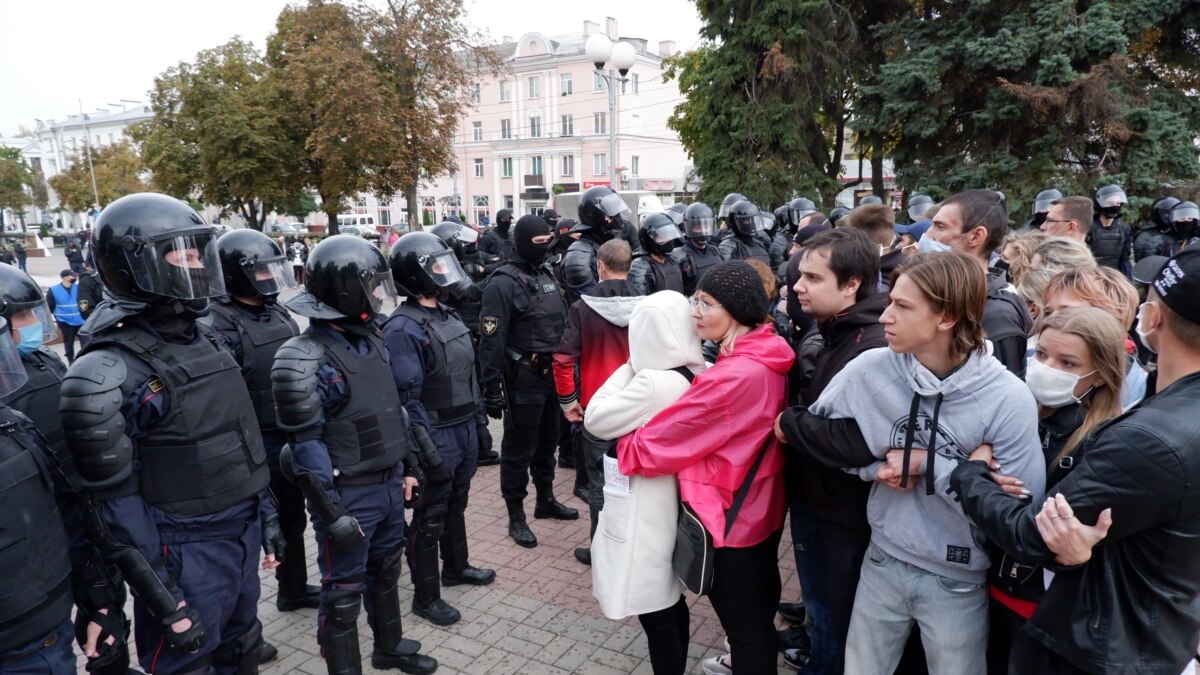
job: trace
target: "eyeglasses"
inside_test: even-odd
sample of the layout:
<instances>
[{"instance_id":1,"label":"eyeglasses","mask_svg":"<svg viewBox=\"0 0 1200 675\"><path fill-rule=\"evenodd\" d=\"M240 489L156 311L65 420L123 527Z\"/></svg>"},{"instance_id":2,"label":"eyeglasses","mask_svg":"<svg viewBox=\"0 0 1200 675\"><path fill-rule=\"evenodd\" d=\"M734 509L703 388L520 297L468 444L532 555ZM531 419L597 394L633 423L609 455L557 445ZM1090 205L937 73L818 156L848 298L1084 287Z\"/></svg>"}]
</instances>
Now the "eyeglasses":
<instances>
[{"instance_id":1,"label":"eyeglasses","mask_svg":"<svg viewBox=\"0 0 1200 675\"><path fill-rule=\"evenodd\" d=\"M1073 223L1073 220L1055 220L1047 219L1042 222L1045 223L1059 223L1066 224Z\"/></svg>"},{"instance_id":2,"label":"eyeglasses","mask_svg":"<svg viewBox=\"0 0 1200 675\"><path fill-rule=\"evenodd\" d=\"M716 303L710 304L694 296L689 298L689 300L691 307L698 311L698 314L705 315L710 308L716 307L720 307L723 305Z\"/></svg>"}]
</instances>

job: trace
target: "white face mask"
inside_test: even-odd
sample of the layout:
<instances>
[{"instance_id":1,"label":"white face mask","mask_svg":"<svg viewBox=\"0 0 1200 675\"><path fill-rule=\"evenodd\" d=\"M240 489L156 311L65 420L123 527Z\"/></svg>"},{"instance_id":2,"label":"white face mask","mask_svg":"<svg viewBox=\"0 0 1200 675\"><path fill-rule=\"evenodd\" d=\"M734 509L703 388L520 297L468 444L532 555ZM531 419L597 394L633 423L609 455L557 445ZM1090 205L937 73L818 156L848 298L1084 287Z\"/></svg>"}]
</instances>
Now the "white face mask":
<instances>
[{"instance_id":1,"label":"white face mask","mask_svg":"<svg viewBox=\"0 0 1200 675\"><path fill-rule=\"evenodd\" d=\"M1035 359L1029 359L1026 374L1026 383L1039 405L1049 408L1060 408L1080 402L1081 398L1075 396L1074 392L1080 380L1091 375L1097 371L1080 376L1048 366Z\"/></svg>"},{"instance_id":2,"label":"white face mask","mask_svg":"<svg viewBox=\"0 0 1200 675\"><path fill-rule=\"evenodd\" d=\"M951 246L937 241L927 233L921 237L918 243L918 250L922 253L941 253L951 251Z\"/></svg>"},{"instance_id":3,"label":"white face mask","mask_svg":"<svg viewBox=\"0 0 1200 675\"><path fill-rule=\"evenodd\" d=\"M1143 346L1152 353L1157 353L1157 350L1149 343L1148 336L1157 329L1151 329L1143 333L1142 324L1144 310L1149 303L1140 304L1137 314L1137 320L1135 326L1135 331L1139 337Z\"/></svg>"}]
</instances>

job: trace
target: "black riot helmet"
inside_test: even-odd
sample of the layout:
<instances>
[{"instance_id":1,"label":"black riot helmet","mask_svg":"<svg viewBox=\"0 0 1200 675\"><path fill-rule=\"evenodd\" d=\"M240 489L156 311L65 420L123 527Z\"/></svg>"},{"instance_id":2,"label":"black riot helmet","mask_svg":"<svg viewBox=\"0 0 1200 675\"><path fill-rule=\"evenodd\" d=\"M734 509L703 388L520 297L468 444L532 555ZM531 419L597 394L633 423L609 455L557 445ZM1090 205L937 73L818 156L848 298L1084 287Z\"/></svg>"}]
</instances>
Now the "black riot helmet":
<instances>
[{"instance_id":1,"label":"black riot helmet","mask_svg":"<svg viewBox=\"0 0 1200 675\"><path fill-rule=\"evenodd\" d=\"M751 236L760 229L759 208L746 199L737 202L730 208L726 218L730 228L734 233L744 236Z\"/></svg>"},{"instance_id":2,"label":"black riot helmet","mask_svg":"<svg viewBox=\"0 0 1200 675\"><path fill-rule=\"evenodd\" d=\"M12 265L0 265L0 316L9 322L9 328L15 330L12 326L13 316L30 310L42 325L43 344L50 342L57 334L56 325L48 308L41 288L27 273Z\"/></svg>"},{"instance_id":3,"label":"black riot helmet","mask_svg":"<svg viewBox=\"0 0 1200 675\"><path fill-rule=\"evenodd\" d=\"M684 215L685 215L688 204L681 202L676 202L665 208L665 212L669 215L671 215L677 224L682 224Z\"/></svg>"},{"instance_id":4,"label":"black riot helmet","mask_svg":"<svg viewBox=\"0 0 1200 675\"><path fill-rule=\"evenodd\" d=\"M550 226L541 217L533 215L526 215L517 221L514 231L514 239L516 256L527 263L536 267L545 260L553 243L554 233ZM541 242L535 242L534 238L549 237Z\"/></svg>"},{"instance_id":5,"label":"black riot helmet","mask_svg":"<svg viewBox=\"0 0 1200 675\"><path fill-rule=\"evenodd\" d=\"M226 234L218 240L217 247L227 292L232 296L247 298L259 297L269 303L274 302L282 291L295 287L296 283L291 268L283 252L271 238L259 231L250 229L239 229Z\"/></svg>"},{"instance_id":6,"label":"black riot helmet","mask_svg":"<svg viewBox=\"0 0 1200 675\"><path fill-rule=\"evenodd\" d=\"M830 212L828 218L830 226L836 228L839 221L851 212L851 209L840 205L833 208Z\"/></svg>"},{"instance_id":7,"label":"black riot helmet","mask_svg":"<svg viewBox=\"0 0 1200 675\"><path fill-rule=\"evenodd\" d=\"M463 261L465 255L470 255L473 251L468 249L475 246L479 238L478 232L470 227L453 221L444 221L431 228L428 232L442 239L454 252L459 262Z\"/></svg>"},{"instance_id":8,"label":"black riot helmet","mask_svg":"<svg viewBox=\"0 0 1200 675\"><path fill-rule=\"evenodd\" d=\"M871 194L863 197L859 200L859 205L876 204L883 204L882 198L877 195Z\"/></svg>"},{"instance_id":9,"label":"black riot helmet","mask_svg":"<svg viewBox=\"0 0 1200 675\"><path fill-rule=\"evenodd\" d=\"M408 297L435 297L442 291L467 283L468 279L454 252L441 237L429 232L410 232L399 239L392 247L389 260L392 277L398 290Z\"/></svg>"},{"instance_id":10,"label":"black riot helmet","mask_svg":"<svg viewBox=\"0 0 1200 675\"><path fill-rule=\"evenodd\" d=\"M718 211L717 218L720 219L727 219L730 210L734 204L747 199L745 196L739 193L730 193L724 197Z\"/></svg>"},{"instance_id":11,"label":"black riot helmet","mask_svg":"<svg viewBox=\"0 0 1200 675\"><path fill-rule=\"evenodd\" d=\"M791 230L790 223L790 209L788 204L784 204L773 211L773 220L774 228L781 231Z\"/></svg>"},{"instance_id":12,"label":"black riot helmet","mask_svg":"<svg viewBox=\"0 0 1200 675\"><path fill-rule=\"evenodd\" d=\"M1160 228L1165 228L1171 225L1173 221L1171 213L1173 208L1181 202L1176 198L1168 196L1157 201L1153 205L1151 215L1151 221Z\"/></svg>"},{"instance_id":13,"label":"black riot helmet","mask_svg":"<svg viewBox=\"0 0 1200 675\"><path fill-rule=\"evenodd\" d=\"M907 213L911 221L915 222L924 218L926 213L934 206L934 201L930 196L922 194L915 194L908 199L907 209Z\"/></svg>"},{"instance_id":14,"label":"black riot helmet","mask_svg":"<svg viewBox=\"0 0 1200 675\"><path fill-rule=\"evenodd\" d=\"M496 215L496 228L502 235L507 236L513 219L513 215L510 209L505 208L498 211Z\"/></svg>"},{"instance_id":15,"label":"black riot helmet","mask_svg":"<svg viewBox=\"0 0 1200 675\"><path fill-rule=\"evenodd\" d=\"M1200 222L1200 210L1194 202L1184 201L1175 205L1171 211L1171 222L1178 236L1185 242L1193 237Z\"/></svg>"},{"instance_id":16,"label":"black riot helmet","mask_svg":"<svg viewBox=\"0 0 1200 675\"><path fill-rule=\"evenodd\" d=\"M666 255L683 243L683 233L673 219L665 213L650 213L643 218L639 229L639 240L643 249L649 253Z\"/></svg>"},{"instance_id":17,"label":"black riot helmet","mask_svg":"<svg viewBox=\"0 0 1200 675\"><path fill-rule=\"evenodd\" d=\"M620 233L622 228L622 222L618 216L629 209L623 198L612 188L605 186L595 186L583 192L580 198L578 213L580 225L598 234L600 239L605 241Z\"/></svg>"},{"instance_id":18,"label":"black riot helmet","mask_svg":"<svg viewBox=\"0 0 1200 675\"><path fill-rule=\"evenodd\" d=\"M1048 188L1038 193L1035 198L1032 207L1031 215L1035 217L1048 212L1054 201L1062 199L1063 195L1061 191L1052 188Z\"/></svg>"},{"instance_id":19,"label":"black riot helmet","mask_svg":"<svg viewBox=\"0 0 1200 675\"><path fill-rule=\"evenodd\" d=\"M307 291L286 302L287 307L298 314L312 318L347 322L351 324L368 324L377 314L389 314L399 301L387 261L380 250L365 239L354 235L334 235L323 240L310 251L306 265L306 283Z\"/></svg>"},{"instance_id":20,"label":"black riot helmet","mask_svg":"<svg viewBox=\"0 0 1200 675\"><path fill-rule=\"evenodd\" d=\"M702 202L695 202L687 206L684 216L684 231L687 237L697 243L706 243L716 232L716 224L712 209Z\"/></svg>"},{"instance_id":21,"label":"black riot helmet","mask_svg":"<svg viewBox=\"0 0 1200 675\"><path fill-rule=\"evenodd\" d=\"M1114 218L1119 217L1124 206L1128 204L1128 199L1125 192L1121 186L1113 184L1101 187L1096 190L1094 202L1098 213L1107 217Z\"/></svg>"},{"instance_id":22,"label":"black riot helmet","mask_svg":"<svg viewBox=\"0 0 1200 675\"><path fill-rule=\"evenodd\" d=\"M802 197L797 197L788 204L790 215L790 226L789 230L794 233L801 219L808 215L816 212L816 205L812 200Z\"/></svg>"},{"instance_id":23,"label":"black riot helmet","mask_svg":"<svg viewBox=\"0 0 1200 675\"><path fill-rule=\"evenodd\" d=\"M221 270L214 231L195 210L180 200L158 193L136 193L121 198L106 206L94 223L91 246L99 275L105 286L118 297L151 303L173 300L196 300L225 295L226 291Z\"/></svg>"}]
</instances>

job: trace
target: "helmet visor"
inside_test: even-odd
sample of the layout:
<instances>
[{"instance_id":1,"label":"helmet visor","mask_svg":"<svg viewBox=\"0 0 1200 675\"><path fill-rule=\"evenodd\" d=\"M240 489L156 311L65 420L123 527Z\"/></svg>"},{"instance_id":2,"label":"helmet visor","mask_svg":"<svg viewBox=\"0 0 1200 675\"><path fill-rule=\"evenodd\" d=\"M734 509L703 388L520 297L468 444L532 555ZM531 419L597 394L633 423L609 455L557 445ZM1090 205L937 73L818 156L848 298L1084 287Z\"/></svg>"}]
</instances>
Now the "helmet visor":
<instances>
[{"instance_id":1,"label":"helmet visor","mask_svg":"<svg viewBox=\"0 0 1200 675\"><path fill-rule=\"evenodd\" d=\"M774 214L760 211L754 218L757 231L762 232L769 231L774 225L775 221Z\"/></svg>"},{"instance_id":2,"label":"helmet visor","mask_svg":"<svg viewBox=\"0 0 1200 675\"><path fill-rule=\"evenodd\" d=\"M796 225L801 219L810 214L815 213L815 209L805 208L790 208L791 216L791 222Z\"/></svg>"},{"instance_id":3,"label":"helmet visor","mask_svg":"<svg viewBox=\"0 0 1200 675\"><path fill-rule=\"evenodd\" d=\"M625 201L619 194L612 193L606 195L599 200L597 206L606 216L614 217L621 213L630 210Z\"/></svg>"},{"instance_id":4,"label":"helmet visor","mask_svg":"<svg viewBox=\"0 0 1200 675\"><path fill-rule=\"evenodd\" d=\"M716 228L715 219L710 217L694 217L689 219L686 224L688 235L690 237L710 237L716 235Z\"/></svg>"},{"instance_id":5,"label":"helmet visor","mask_svg":"<svg viewBox=\"0 0 1200 675\"><path fill-rule=\"evenodd\" d=\"M651 231L652 236L655 243L660 245L669 242L682 240L683 235L679 227L672 223L668 223L660 226Z\"/></svg>"},{"instance_id":6,"label":"helmet visor","mask_svg":"<svg viewBox=\"0 0 1200 675\"><path fill-rule=\"evenodd\" d=\"M1118 188L1101 196L1097 200L1101 208L1109 208L1124 205L1128 203L1128 199L1123 189Z\"/></svg>"},{"instance_id":7,"label":"helmet visor","mask_svg":"<svg viewBox=\"0 0 1200 675\"><path fill-rule=\"evenodd\" d=\"M28 381L28 375L22 363L15 343L9 330L9 321L0 317L0 397L6 397L16 391Z\"/></svg>"},{"instance_id":8,"label":"helmet visor","mask_svg":"<svg viewBox=\"0 0 1200 675\"><path fill-rule=\"evenodd\" d=\"M908 207L907 212L911 220L915 222L916 221L924 218L925 214L932 208L933 204L931 203L923 203L917 204Z\"/></svg>"},{"instance_id":9,"label":"helmet visor","mask_svg":"<svg viewBox=\"0 0 1200 675\"><path fill-rule=\"evenodd\" d=\"M367 273L361 280L365 296L373 313L379 314L390 315L399 304L399 298L390 272Z\"/></svg>"},{"instance_id":10,"label":"helmet visor","mask_svg":"<svg viewBox=\"0 0 1200 675\"><path fill-rule=\"evenodd\" d=\"M1192 221L1200 220L1200 207L1194 204L1187 204L1173 209L1171 213L1171 223L1178 223L1191 220Z\"/></svg>"},{"instance_id":11,"label":"helmet visor","mask_svg":"<svg viewBox=\"0 0 1200 675\"><path fill-rule=\"evenodd\" d=\"M152 294L181 299L202 299L225 295L226 291L217 250L216 238L211 231L179 233L153 238L127 237L124 243L127 261L135 283L141 290Z\"/></svg>"},{"instance_id":12,"label":"helmet visor","mask_svg":"<svg viewBox=\"0 0 1200 675\"><path fill-rule=\"evenodd\" d=\"M1038 199L1034 201L1033 212L1035 214L1048 212L1056 198L1047 198L1043 199Z\"/></svg>"},{"instance_id":13,"label":"helmet visor","mask_svg":"<svg viewBox=\"0 0 1200 675\"><path fill-rule=\"evenodd\" d=\"M244 260L243 270L258 293L265 296L274 296L297 287L291 267L283 256L275 258L258 259L254 261Z\"/></svg>"},{"instance_id":14,"label":"helmet visor","mask_svg":"<svg viewBox=\"0 0 1200 675\"><path fill-rule=\"evenodd\" d=\"M459 227L456 233L456 238L465 245L476 243L479 238L479 233L471 227L464 225Z\"/></svg>"},{"instance_id":15,"label":"helmet visor","mask_svg":"<svg viewBox=\"0 0 1200 675\"><path fill-rule=\"evenodd\" d=\"M467 277L462 267L452 251L448 250L427 256L422 256L419 261L423 270L439 288L448 288L464 281Z\"/></svg>"}]
</instances>

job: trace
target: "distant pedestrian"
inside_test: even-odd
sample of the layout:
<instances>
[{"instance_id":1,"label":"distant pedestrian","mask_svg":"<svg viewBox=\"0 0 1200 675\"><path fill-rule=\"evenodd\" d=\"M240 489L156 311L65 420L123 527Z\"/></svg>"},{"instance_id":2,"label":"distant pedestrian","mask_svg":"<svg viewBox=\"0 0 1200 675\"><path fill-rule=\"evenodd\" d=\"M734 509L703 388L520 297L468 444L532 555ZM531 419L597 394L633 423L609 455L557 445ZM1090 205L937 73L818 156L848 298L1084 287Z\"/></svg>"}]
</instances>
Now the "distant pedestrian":
<instances>
[{"instance_id":1,"label":"distant pedestrian","mask_svg":"<svg viewBox=\"0 0 1200 675\"><path fill-rule=\"evenodd\" d=\"M72 273L77 276L83 273L84 257L81 249L76 239L72 239L67 245L64 253Z\"/></svg>"},{"instance_id":2,"label":"distant pedestrian","mask_svg":"<svg viewBox=\"0 0 1200 675\"><path fill-rule=\"evenodd\" d=\"M18 239L14 244L14 251L18 265L22 271L27 271L26 267L27 259L27 252L23 243Z\"/></svg>"},{"instance_id":3,"label":"distant pedestrian","mask_svg":"<svg viewBox=\"0 0 1200 675\"><path fill-rule=\"evenodd\" d=\"M16 260L12 252L7 249L8 248L0 244L0 263L12 265L16 265Z\"/></svg>"},{"instance_id":4,"label":"distant pedestrian","mask_svg":"<svg viewBox=\"0 0 1200 675\"><path fill-rule=\"evenodd\" d=\"M79 287L75 285L77 278L75 273L69 269L64 269L60 274L61 282L51 287L47 299L48 304L63 337L64 351L69 363L74 362L75 352L75 340L77 332L84 322L79 305Z\"/></svg>"}]
</instances>

